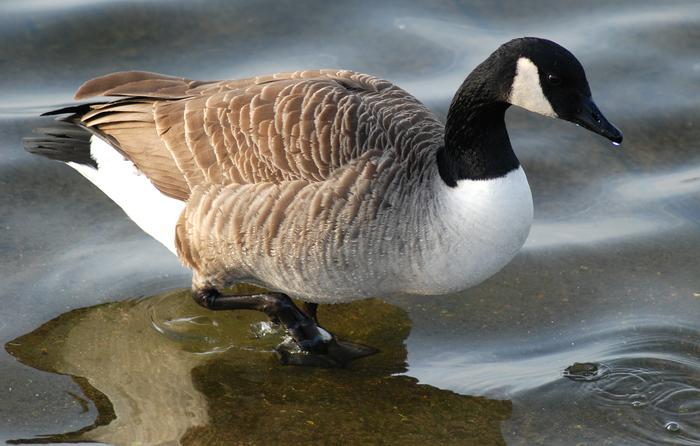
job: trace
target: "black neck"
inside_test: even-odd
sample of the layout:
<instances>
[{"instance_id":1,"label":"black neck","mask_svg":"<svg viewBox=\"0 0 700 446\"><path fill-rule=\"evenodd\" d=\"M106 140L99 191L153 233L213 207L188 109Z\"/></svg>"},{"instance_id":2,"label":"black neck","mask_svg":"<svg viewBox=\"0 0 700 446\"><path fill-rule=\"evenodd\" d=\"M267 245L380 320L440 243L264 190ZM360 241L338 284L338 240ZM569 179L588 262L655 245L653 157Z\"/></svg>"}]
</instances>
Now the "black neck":
<instances>
[{"instance_id":1,"label":"black neck","mask_svg":"<svg viewBox=\"0 0 700 446\"><path fill-rule=\"evenodd\" d=\"M520 164L512 149L504 121L504 115L509 105L505 100L507 88L491 82L493 71L490 67L481 65L464 82L455 96L449 110L445 130L445 145L438 150L437 161L440 175L448 186L455 187L458 180L464 179L477 180L486 180L500 177L518 168Z\"/></svg>"}]
</instances>

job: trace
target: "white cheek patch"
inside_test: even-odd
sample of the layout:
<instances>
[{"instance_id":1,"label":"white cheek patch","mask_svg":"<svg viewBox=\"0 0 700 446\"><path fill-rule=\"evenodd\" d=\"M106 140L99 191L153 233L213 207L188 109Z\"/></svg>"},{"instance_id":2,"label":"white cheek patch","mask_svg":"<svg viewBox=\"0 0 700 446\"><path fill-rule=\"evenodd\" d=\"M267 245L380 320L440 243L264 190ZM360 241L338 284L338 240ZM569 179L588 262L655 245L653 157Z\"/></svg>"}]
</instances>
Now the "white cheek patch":
<instances>
[{"instance_id":1,"label":"white cheek patch","mask_svg":"<svg viewBox=\"0 0 700 446\"><path fill-rule=\"evenodd\" d=\"M550 103L545 96L541 87L538 70L535 64L529 59L525 57L520 57L517 62L516 72L511 89L509 100L510 103L536 113L552 117L557 117Z\"/></svg>"}]
</instances>

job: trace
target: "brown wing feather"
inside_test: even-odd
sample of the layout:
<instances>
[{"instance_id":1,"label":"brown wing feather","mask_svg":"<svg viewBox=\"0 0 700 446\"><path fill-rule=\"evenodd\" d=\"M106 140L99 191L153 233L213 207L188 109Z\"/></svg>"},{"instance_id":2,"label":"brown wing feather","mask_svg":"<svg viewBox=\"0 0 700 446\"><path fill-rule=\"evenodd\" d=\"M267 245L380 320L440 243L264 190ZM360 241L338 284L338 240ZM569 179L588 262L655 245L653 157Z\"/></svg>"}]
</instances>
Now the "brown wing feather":
<instances>
[{"instance_id":1,"label":"brown wing feather","mask_svg":"<svg viewBox=\"0 0 700 446\"><path fill-rule=\"evenodd\" d=\"M316 70L287 73L231 81L201 82L144 72L121 72L88 81L76 92L76 99L98 95L115 95L129 98L95 106L80 119L84 125L112 142L143 171L160 190L173 197L186 199L197 185L207 183L224 185L267 182L277 183L299 180L315 182L324 180L335 170L370 150L383 148L397 127L392 124L392 103L401 104L403 114L434 122L432 114L410 95L387 81L355 72L331 70Z\"/></svg>"},{"instance_id":2,"label":"brown wing feather","mask_svg":"<svg viewBox=\"0 0 700 446\"><path fill-rule=\"evenodd\" d=\"M153 105L150 101L128 100L119 102L98 105L81 117L82 125L92 130L101 137L107 140L125 156L133 162L140 171L144 173L159 190L170 197L185 200L189 195L190 189L177 165L156 131L153 115Z\"/></svg>"},{"instance_id":3,"label":"brown wing feather","mask_svg":"<svg viewBox=\"0 0 700 446\"><path fill-rule=\"evenodd\" d=\"M124 71L110 74L92 79L82 84L76 92L74 96L76 100L97 96L119 96L146 97L164 99L180 99L190 96L191 90L206 83L187 79L143 71Z\"/></svg>"}]
</instances>

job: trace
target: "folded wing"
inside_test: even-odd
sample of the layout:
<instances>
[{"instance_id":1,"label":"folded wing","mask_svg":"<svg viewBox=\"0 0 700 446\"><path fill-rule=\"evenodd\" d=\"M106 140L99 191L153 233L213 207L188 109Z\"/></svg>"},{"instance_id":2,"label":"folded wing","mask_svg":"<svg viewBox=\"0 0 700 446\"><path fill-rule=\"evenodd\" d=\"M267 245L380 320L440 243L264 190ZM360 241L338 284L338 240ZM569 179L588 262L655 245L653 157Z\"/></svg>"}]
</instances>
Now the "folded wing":
<instances>
[{"instance_id":1,"label":"folded wing","mask_svg":"<svg viewBox=\"0 0 700 446\"><path fill-rule=\"evenodd\" d=\"M380 97L382 102L401 101L415 104L422 111L422 106L410 95L387 81L351 71L317 70L288 73L230 81L202 82L144 72L127 72L115 73L88 81L76 93L77 99L99 96L119 96L117 101L93 104L88 111L75 117L80 124L109 142L143 172L162 193L186 201L194 187L202 183L222 184L277 183L297 180L322 181L338 168L359 157L368 150L379 148L387 137L387 131L377 114L377 102L370 99Z\"/></svg>"}]
</instances>

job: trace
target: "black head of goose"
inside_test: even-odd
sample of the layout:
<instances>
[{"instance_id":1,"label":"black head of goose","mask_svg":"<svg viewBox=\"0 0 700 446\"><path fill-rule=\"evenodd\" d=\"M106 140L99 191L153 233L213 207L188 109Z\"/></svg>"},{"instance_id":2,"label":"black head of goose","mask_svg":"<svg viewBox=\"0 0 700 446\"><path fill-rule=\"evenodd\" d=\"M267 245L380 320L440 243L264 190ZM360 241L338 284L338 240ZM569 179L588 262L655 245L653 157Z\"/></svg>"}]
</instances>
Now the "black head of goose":
<instances>
[{"instance_id":1,"label":"black head of goose","mask_svg":"<svg viewBox=\"0 0 700 446\"><path fill-rule=\"evenodd\" d=\"M512 104L536 113L573 122L605 137L619 145L622 141L622 133L604 117L592 99L591 92L582 66L573 54L554 42L539 38L527 37L512 40L504 44L471 72L455 95L449 110L446 126L445 145L437 155L441 175L446 182L453 186L458 179L489 179L499 177L520 166L513 152L504 123L505 110Z\"/></svg>"},{"instance_id":2,"label":"black head of goose","mask_svg":"<svg viewBox=\"0 0 700 446\"><path fill-rule=\"evenodd\" d=\"M619 144L623 135L603 117L593 102L582 66L571 53L551 41L524 37L504 44L466 78L450 106L446 125L409 93L385 80L352 71L312 70L235 80L204 82L144 72L117 72L88 81L76 92L76 99L116 95L119 99L74 106L48 113L62 115L61 126L24 141L28 151L68 163L112 198L139 226L175 253L193 272L193 296L198 303L213 310L254 309L284 325L304 354L293 355L294 349L279 347L283 362L337 366L373 352L371 348L338 340L318 325L315 315L316 304L401 294L432 295L456 292L474 286L497 272L513 258L526 240L532 220L532 199L527 179L512 149L504 123L504 112L511 105L574 122ZM240 282L258 284L271 291L247 296L224 294L219 290ZM290 295L306 302L303 312L290 299Z\"/></svg>"}]
</instances>

